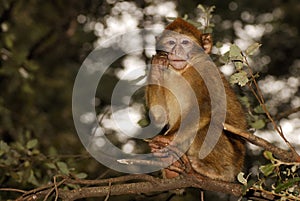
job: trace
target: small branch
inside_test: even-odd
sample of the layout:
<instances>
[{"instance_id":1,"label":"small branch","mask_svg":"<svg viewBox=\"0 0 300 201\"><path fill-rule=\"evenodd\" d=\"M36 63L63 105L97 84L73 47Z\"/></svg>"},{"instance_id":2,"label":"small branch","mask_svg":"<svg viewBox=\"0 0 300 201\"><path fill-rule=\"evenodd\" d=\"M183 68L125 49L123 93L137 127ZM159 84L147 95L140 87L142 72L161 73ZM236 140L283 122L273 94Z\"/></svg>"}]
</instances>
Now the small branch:
<instances>
[{"instance_id":1,"label":"small branch","mask_svg":"<svg viewBox=\"0 0 300 201\"><path fill-rule=\"evenodd\" d=\"M294 113L300 112L300 107L296 107L298 108L294 108L290 110L277 114L275 117L276 120L279 120L288 116Z\"/></svg>"},{"instance_id":2,"label":"small branch","mask_svg":"<svg viewBox=\"0 0 300 201\"><path fill-rule=\"evenodd\" d=\"M244 59L244 61L248 68L251 78L252 81L257 91L256 93L255 90L252 86L251 83L248 83L247 85L255 96L266 115L270 121L272 123L273 127L284 141L289 147L291 151L292 151L294 156L298 156L295 158L299 158L296 160L299 160L300 156L296 151L294 147L291 144L286 138L280 126L277 125L277 124L272 117L266 106L262 91L261 91L259 86L256 80L252 70L246 56L242 53L242 55Z\"/></svg>"},{"instance_id":3,"label":"small branch","mask_svg":"<svg viewBox=\"0 0 300 201\"><path fill-rule=\"evenodd\" d=\"M104 201L107 201L109 199L110 195L110 191L109 191ZM109 189L111 189L111 181L109 184Z\"/></svg>"},{"instance_id":4,"label":"small branch","mask_svg":"<svg viewBox=\"0 0 300 201\"><path fill-rule=\"evenodd\" d=\"M296 154L293 152L289 152L280 148L279 148L267 141L253 134L235 127L231 125L225 123L224 126L224 130L226 130L234 134L238 135L242 137L251 143L261 147L271 152L284 161L285 161L292 162L290 161L300 162L300 158L298 154Z\"/></svg>"},{"instance_id":5,"label":"small branch","mask_svg":"<svg viewBox=\"0 0 300 201\"><path fill-rule=\"evenodd\" d=\"M37 196L35 194L39 192L44 192L43 196L44 194L45 196L48 192L47 190L52 187L53 187L53 184L48 184L46 185L45 185L41 187L25 192L27 191L25 191L23 195L16 199L16 201L19 201L26 200L26 198L31 197Z\"/></svg>"},{"instance_id":6,"label":"small branch","mask_svg":"<svg viewBox=\"0 0 300 201\"><path fill-rule=\"evenodd\" d=\"M26 191L20 189L8 188L0 188L0 191L9 191L22 193L26 193Z\"/></svg>"}]
</instances>

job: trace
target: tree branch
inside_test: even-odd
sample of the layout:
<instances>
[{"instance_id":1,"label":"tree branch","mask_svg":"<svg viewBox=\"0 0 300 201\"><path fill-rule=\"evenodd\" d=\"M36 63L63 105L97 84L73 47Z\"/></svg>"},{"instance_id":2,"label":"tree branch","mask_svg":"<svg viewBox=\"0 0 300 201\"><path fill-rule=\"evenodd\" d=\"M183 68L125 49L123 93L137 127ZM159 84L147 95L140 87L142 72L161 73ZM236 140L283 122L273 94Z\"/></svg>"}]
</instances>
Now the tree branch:
<instances>
[{"instance_id":1,"label":"tree branch","mask_svg":"<svg viewBox=\"0 0 300 201\"><path fill-rule=\"evenodd\" d=\"M286 150L280 149L282 148L277 147L269 142L253 134L235 127L231 125L225 123L224 126L224 130L226 130L234 134L242 137L251 143L261 147L271 152L279 158L284 161L293 162L300 162L300 158L298 154L294 152L290 152Z\"/></svg>"},{"instance_id":2,"label":"tree branch","mask_svg":"<svg viewBox=\"0 0 300 201\"><path fill-rule=\"evenodd\" d=\"M294 113L296 113L300 111L300 107L296 107L298 108L294 108L290 110L277 114L275 117L276 120L279 120L290 115Z\"/></svg>"},{"instance_id":3,"label":"tree branch","mask_svg":"<svg viewBox=\"0 0 300 201\"><path fill-rule=\"evenodd\" d=\"M221 181L214 180L200 175L199 176L184 174L179 177L171 179L160 179L153 177L149 175L128 175L115 178L105 179L101 180L93 181L93 184L98 184L97 186L89 187L82 187L77 189L69 190L58 189L58 196L56 192L52 190L55 188L55 184L51 185L52 186L47 185L47 188L38 188L41 190L39 192L38 189L30 191L31 194L25 193L20 197L16 200L22 201L36 199L42 199L46 196L50 195L51 192L60 198L65 201L72 201L77 199L95 197L102 197L116 195L125 195L147 193L152 193L172 190L185 188L190 187L200 188L206 190L225 193L230 194L237 196L242 196L242 185L234 183L230 183ZM60 184L63 180L65 185L68 184L91 184L90 180L80 180L68 179L64 178L64 179L58 183ZM121 182L130 181L132 180L136 180L131 183L121 184L115 182ZM137 179L140 180L143 178L147 178L142 181L136 181ZM107 184L103 186L104 182Z\"/></svg>"},{"instance_id":4,"label":"tree branch","mask_svg":"<svg viewBox=\"0 0 300 201\"><path fill-rule=\"evenodd\" d=\"M205 190L216 191L234 195L236 196L240 196L242 191L241 185L237 184L219 181L214 180L200 176L196 178L196 177L188 175L184 175L179 178L171 179L159 179L153 178L153 181L131 183L125 184L117 184L109 186L85 187L79 189L69 190L60 190L59 197L67 201L76 200L76 199L92 197L100 197L108 195L106 194L114 195L118 195L148 193L160 192L165 191L183 188L192 187L200 188ZM128 175L128 179L132 176L135 177L135 175Z\"/></svg>"},{"instance_id":5,"label":"tree branch","mask_svg":"<svg viewBox=\"0 0 300 201\"><path fill-rule=\"evenodd\" d=\"M146 194L192 187L210 191L219 192L236 196L242 196L242 192L243 187L241 184L225 182L211 179L198 174L192 174L182 173L181 176L171 179L161 179L148 175L127 175L115 178L96 180L82 180L74 179L64 176L56 177L55 183L26 192L16 200L22 201L36 199L43 199L51 195L66 201L71 201L84 198L97 197L107 197L115 195L131 195L144 193ZM299 156L277 147L265 140L256 136L253 134L234 127L228 124L224 124L224 129L247 140L251 143L261 147L271 152L283 161L300 161ZM66 190L56 187L63 185L67 185L70 184L81 186L79 188L71 190ZM60 177L62 181L56 181Z\"/></svg>"}]
</instances>

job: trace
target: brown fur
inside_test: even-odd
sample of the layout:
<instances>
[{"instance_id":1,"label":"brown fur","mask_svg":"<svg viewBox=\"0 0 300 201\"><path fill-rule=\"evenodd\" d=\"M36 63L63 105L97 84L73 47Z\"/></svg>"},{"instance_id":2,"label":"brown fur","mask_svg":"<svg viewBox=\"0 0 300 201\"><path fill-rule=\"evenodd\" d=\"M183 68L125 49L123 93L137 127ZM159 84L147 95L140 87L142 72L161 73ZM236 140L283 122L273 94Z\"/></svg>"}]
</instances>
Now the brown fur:
<instances>
[{"instance_id":1,"label":"brown fur","mask_svg":"<svg viewBox=\"0 0 300 201\"><path fill-rule=\"evenodd\" d=\"M211 153L203 159L199 159L199 151L206 135L211 119L211 110L213 109L210 104L211 100L206 84L202 78L197 72L194 67L188 64L184 69L179 71L171 70L185 78L195 92L201 115L200 121L197 124L199 129L195 138L186 154L194 171L202 175L215 179L226 181L234 181L237 174L242 170L244 161L245 151L244 141L230 134L223 131L219 140ZM167 122L169 125L169 130L164 134L168 139L172 140L173 136L178 130L180 126L181 120L185 118L181 113L179 104L174 95L168 90L160 86L151 85L146 87L146 98L148 107L150 108L155 105L161 105L167 112ZM180 93L186 93L186 91L178 82L175 76L167 70L171 68L168 63L167 57L159 55L154 55L152 62L152 68L149 74L149 80L156 82L164 82L168 87L173 88ZM226 118L225 122L245 130L247 126L243 110L240 104L226 79L222 74L221 78L225 89L227 103ZM210 52L212 44L208 45L207 41L203 43L203 35L198 29L189 23L179 18L165 28L190 37L194 40L198 40L205 50L208 48ZM215 65L207 59L207 55L200 56L201 64L201 69L208 70ZM195 105L189 105L187 100L187 106L184 112L186 114L193 112ZM166 169L165 174L169 178L178 175ZM159 78L152 75L155 70L162 75ZM188 140L189 135L184 133L187 137L182 136L182 140ZM155 114L159 120L160 114ZM197 54L205 54L203 51ZM160 38L164 38L163 34ZM215 95L218 95L217 90Z\"/></svg>"}]
</instances>

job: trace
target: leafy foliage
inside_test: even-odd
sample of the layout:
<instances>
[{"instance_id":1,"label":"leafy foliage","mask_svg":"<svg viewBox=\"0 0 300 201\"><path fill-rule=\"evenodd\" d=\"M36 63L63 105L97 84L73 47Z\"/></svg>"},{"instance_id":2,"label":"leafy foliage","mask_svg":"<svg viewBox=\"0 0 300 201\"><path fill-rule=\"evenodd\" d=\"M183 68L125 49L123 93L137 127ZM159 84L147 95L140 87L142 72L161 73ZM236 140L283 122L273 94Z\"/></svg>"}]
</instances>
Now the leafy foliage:
<instances>
[{"instance_id":1,"label":"leafy foliage","mask_svg":"<svg viewBox=\"0 0 300 201\"><path fill-rule=\"evenodd\" d=\"M249 56L254 54L258 50L261 45L258 43L253 43L243 52L236 44L232 44L229 51L225 53L220 57L220 61L224 63L233 63L235 68L236 72L231 75L229 81L232 85L236 84L242 87L247 86L253 92L256 97L259 97L259 88L257 92L256 92L252 85L257 86L255 79L259 76L257 74L253 75L251 68L247 60ZM248 117L248 122L251 127L257 129L261 129L266 126L267 118L265 114L266 111L262 108L262 104L255 107L250 103L248 95L240 98L242 104L249 110Z\"/></svg>"},{"instance_id":2,"label":"leafy foliage","mask_svg":"<svg viewBox=\"0 0 300 201\"><path fill-rule=\"evenodd\" d=\"M264 154L265 158L271 162L267 164L259 167L261 173L257 181L255 181L252 179L244 178L242 173L240 174L238 179L240 183L242 183L246 187L244 191L254 191L259 192L263 194L267 197L271 198L274 200L299 200L300 192L300 163L290 163L278 160L273 156L271 152L265 151Z\"/></svg>"},{"instance_id":3,"label":"leafy foliage","mask_svg":"<svg viewBox=\"0 0 300 201\"><path fill-rule=\"evenodd\" d=\"M37 139L31 139L31 136L27 133L25 138L23 142L20 141L9 144L3 141L0 141L0 167L6 171L0 171L0 181L6 181L6 186L13 186L18 187L19 185L28 186L39 186L45 182L51 181L53 176L60 175L64 175L68 176L71 175L76 178L86 178L88 174L84 173L78 173L74 168L70 168L66 162L60 160L58 155L51 155L47 156L40 152L39 148L39 144Z\"/></svg>"}]
</instances>

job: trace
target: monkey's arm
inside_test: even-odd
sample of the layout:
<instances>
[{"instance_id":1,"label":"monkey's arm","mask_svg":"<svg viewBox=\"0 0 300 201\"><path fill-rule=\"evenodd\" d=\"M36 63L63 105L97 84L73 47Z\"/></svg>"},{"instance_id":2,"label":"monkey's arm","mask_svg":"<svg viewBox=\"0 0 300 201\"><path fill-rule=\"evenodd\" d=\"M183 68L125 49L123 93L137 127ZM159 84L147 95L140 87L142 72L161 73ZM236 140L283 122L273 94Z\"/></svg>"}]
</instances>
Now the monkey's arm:
<instances>
[{"instance_id":1,"label":"monkey's arm","mask_svg":"<svg viewBox=\"0 0 300 201\"><path fill-rule=\"evenodd\" d=\"M149 71L148 78L148 84L146 88L146 104L148 108L150 111L150 119L154 121L155 123L160 124L166 124L167 122L167 109L165 97L164 78L164 70L168 68L169 62L167 58L167 55L165 54L160 53L153 56L151 62L151 67Z\"/></svg>"}]
</instances>

